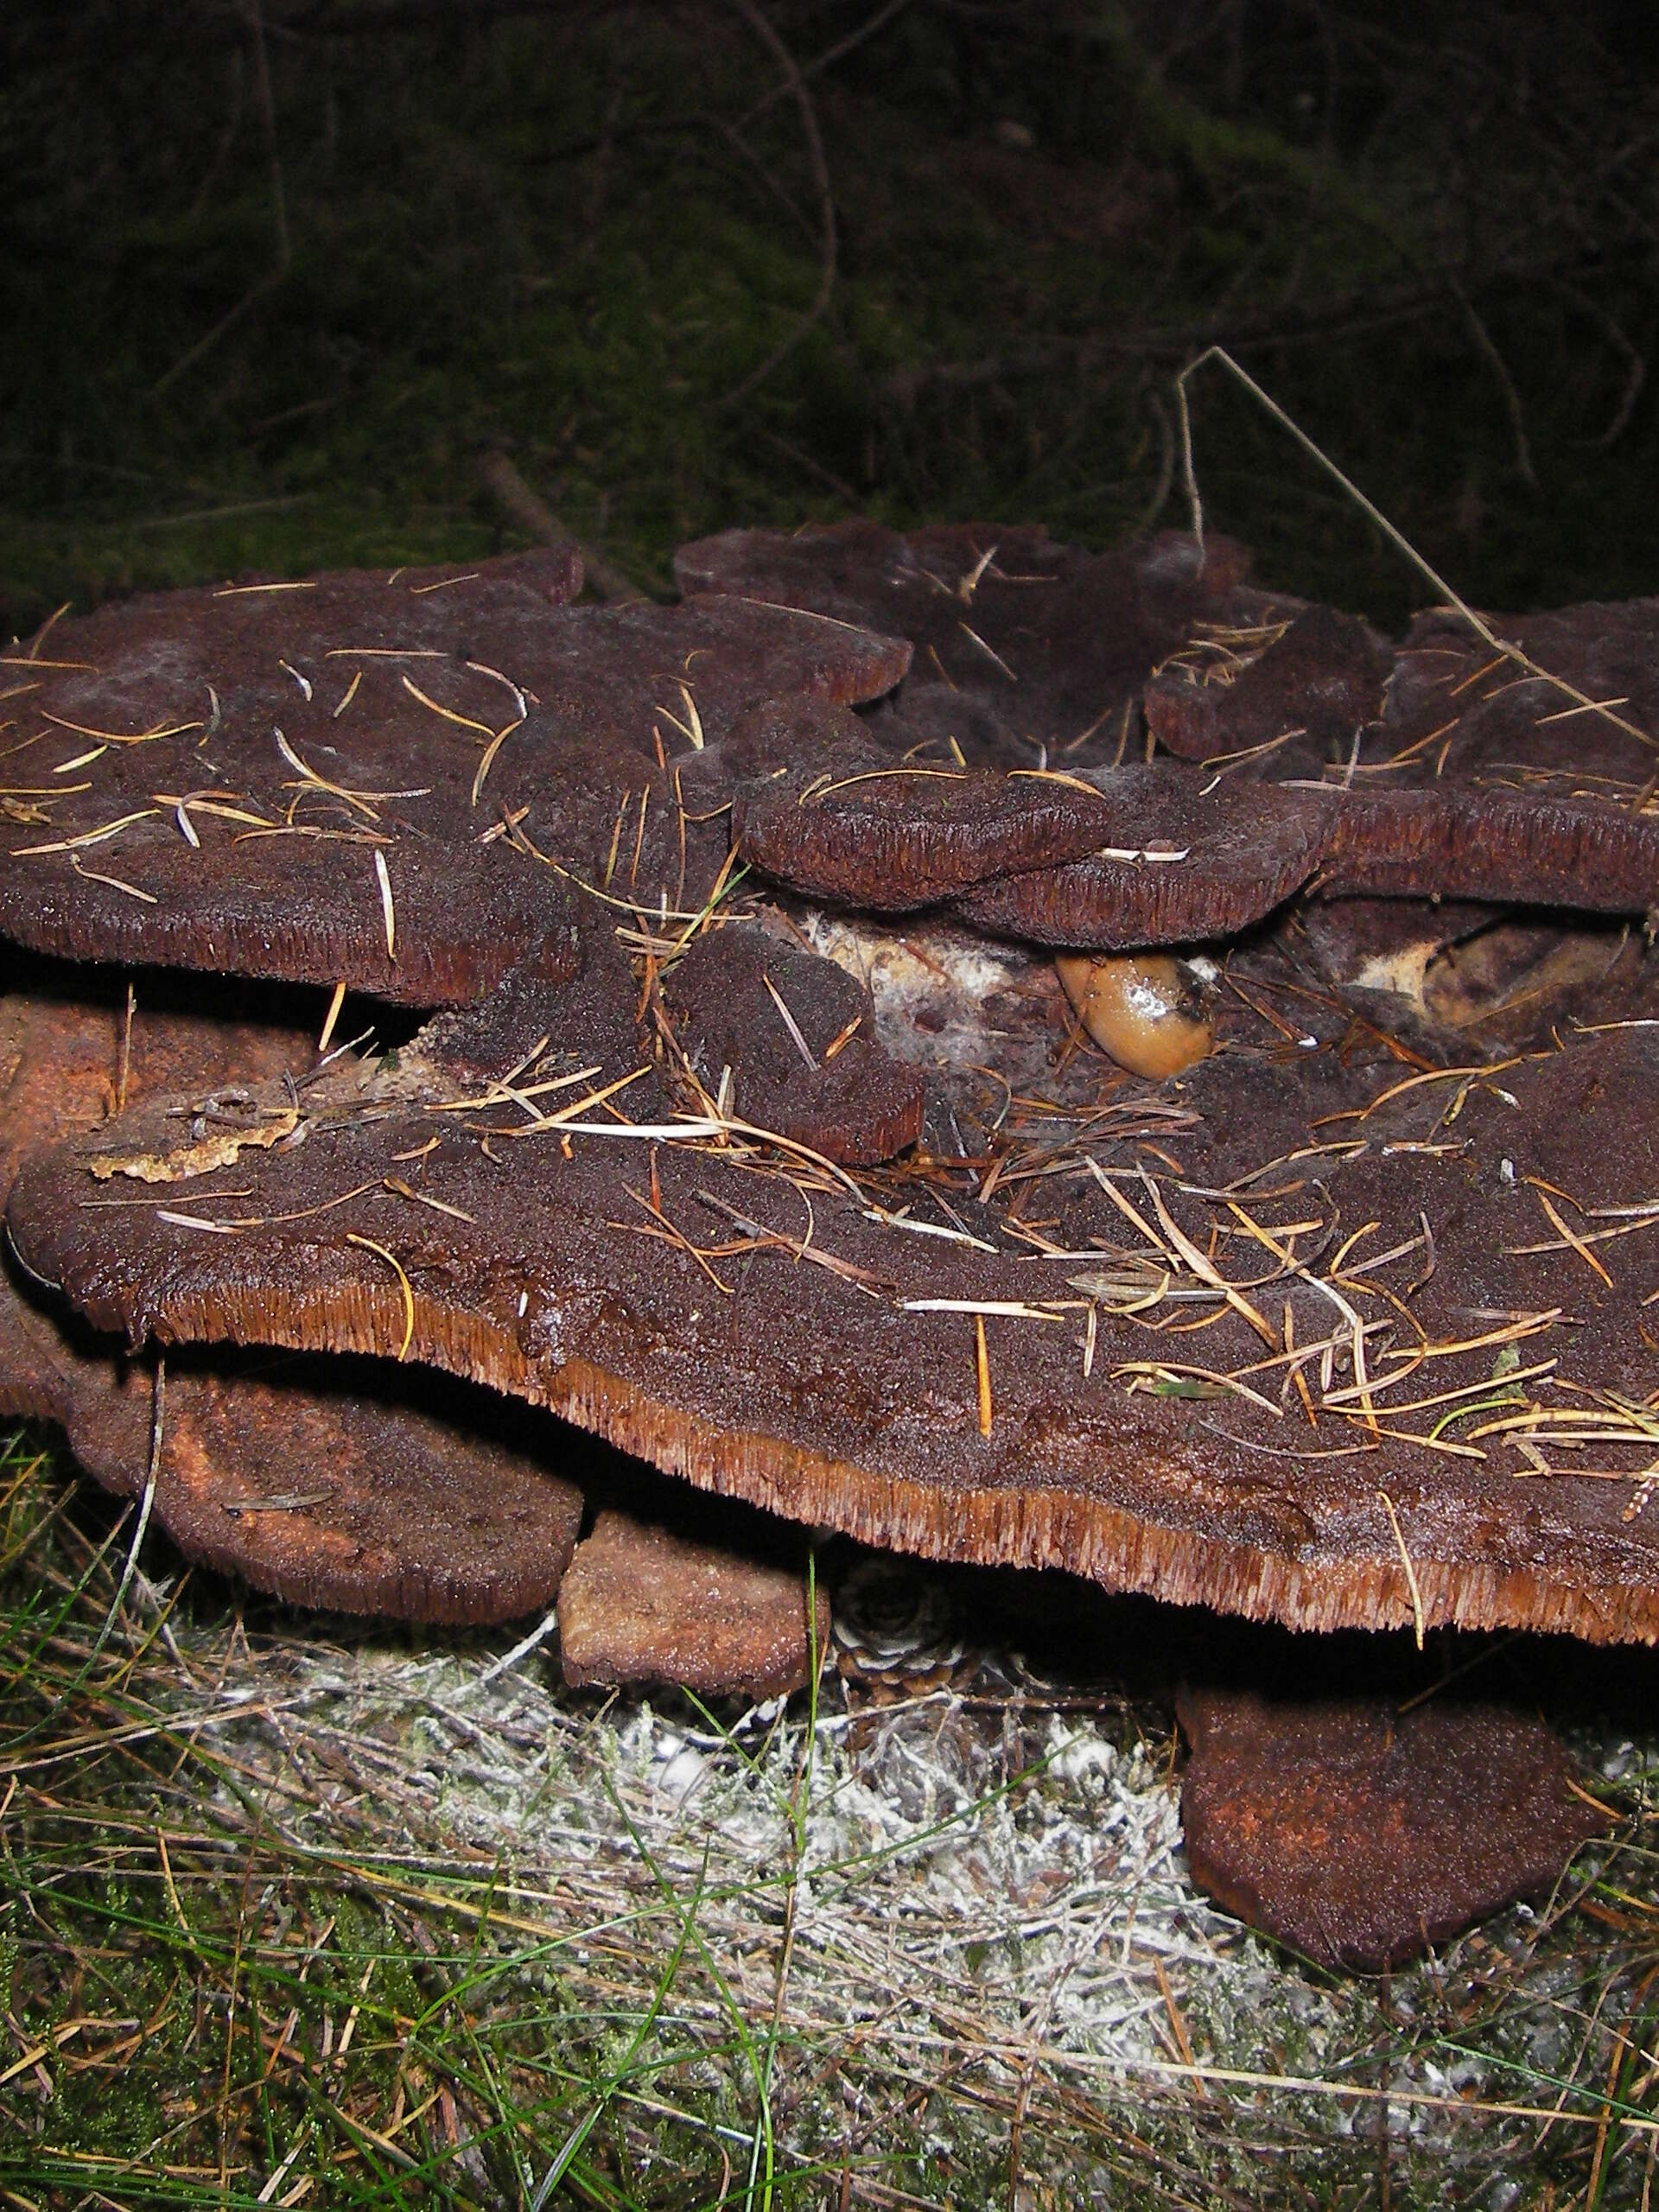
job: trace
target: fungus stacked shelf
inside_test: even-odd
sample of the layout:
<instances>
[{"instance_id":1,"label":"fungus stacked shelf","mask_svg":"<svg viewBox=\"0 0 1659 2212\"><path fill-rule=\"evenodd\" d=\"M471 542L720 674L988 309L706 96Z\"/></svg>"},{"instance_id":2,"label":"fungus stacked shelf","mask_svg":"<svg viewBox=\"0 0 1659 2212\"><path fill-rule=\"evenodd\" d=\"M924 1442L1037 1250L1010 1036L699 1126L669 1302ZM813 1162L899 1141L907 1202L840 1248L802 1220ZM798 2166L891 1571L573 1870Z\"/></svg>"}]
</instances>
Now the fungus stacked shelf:
<instances>
[{"instance_id":1,"label":"fungus stacked shelf","mask_svg":"<svg viewBox=\"0 0 1659 2212\"><path fill-rule=\"evenodd\" d=\"M1603 731L1574 781L1541 758L1561 741L1533 677L1486 701L1469 645L1424 688L1421 639L1395 657L1368 632L1250 590L1238 551L1170 539L1096 560L1026 532L931 531L912 543L862 529L690 550L687 581L741 586L667 609L523 611L523 572L332 582L322 599L251 594L229 645L207 595L61 627L24 712L39 717L42 826L0 869L0 918L30 943L119 958L197 959L449 1006L392 1060L343 1059L299 1090L257 1086L206 1154L155 1116L23 1165L9 1211L16 1250L105 1330L418 1357L546 1407L674 1472L797 1519L940 1556L1071 1567L1103 1582L1315 1627L1417 1618L1652 1638L1659 1602L1640 1484L1653 1459L1641 1233L1653 1215L1648 957L1592 931L1607 970L1584 1032L1541 1052L1531 1005L1504 1060L1448 1056L1421 1007L1391 1036L1309 957L1291 894L1385 890L1421 932L1426 898L1466 891L1470 838L1484 858L1478 894L1640 912L1659 871L1641 735ZM1020 939L1078 949L1204 944L1219 1050L1170 1088L1138 1088L1071 1043L1052 966ZM1608 681L1645 652L1647 614L1557 621L1568 682ZM1405 790L1357 788L1372 759L1423 772L1437 694L1475 695L1469 760ZM1158 707L1179 685L1204 702L1202 744ZM731 849L779 892L734 902ZM1531 780L1498 791L1497 751L1526 742ZM304 859L303 893L273 926L290 853Z\"/></svg>"},{"instance_id":2,"label":"fungus stacked shelf","mask_svg":"<svg viewBox=\"0 0 1659 2212\"><path fill-rule=\"evenodd\" d=\"M1654 603L1539 617L1503 650L1456 618L1425 617L1397 650L1361 623L1252 588L1240 548L1168 537L1094 557L1025 531L855 526L785 538L742 531L685 551L681 607L580 609L568 556L169 595L56 626L11 656L0 931L58 962L4 1004L10 1275L0 1296L0 1389L9 1407L57 1419L99 1480L150 1502L187 1552L289 1597L423 1618L488 1621L546 1605L571 1571L564 1644L573 1679L656 1673L767 1693L801 1678L824 1641L784 1539L760 1561L639 1524L545 1414L786 1523L950 1560L1045 1567L1301 1628L1454 1623L1659 1642L1656 1346L1659 982L1638 924L1659 898ZM1121 1052L1129 954L1135 982L1186 1025L1143 1080L1094 1051L1075 1019ZM308 986L305 1004L261 1023L226 982L169 1004L166 968ZM347 990L406 1010L395 1046L328 1046ZM1359 1942L1354 1955L1395 1956L1416 1923Z\"/></svg>"}]
</instances>

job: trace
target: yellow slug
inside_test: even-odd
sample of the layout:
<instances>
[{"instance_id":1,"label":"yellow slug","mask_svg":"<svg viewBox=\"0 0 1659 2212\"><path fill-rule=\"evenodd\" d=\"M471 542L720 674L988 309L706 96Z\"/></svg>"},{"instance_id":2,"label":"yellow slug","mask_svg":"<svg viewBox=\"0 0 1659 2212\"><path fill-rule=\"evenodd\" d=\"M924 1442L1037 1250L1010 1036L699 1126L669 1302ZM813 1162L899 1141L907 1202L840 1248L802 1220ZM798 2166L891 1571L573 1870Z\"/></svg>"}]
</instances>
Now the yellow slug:
<instances>
[{"instance_id":1,"label":"yellow slug","mask_svg":"<svg viewBox=\"0 0 1659 2212\"><path fill-rule=\"evenodd\" d=\"M1190 972L1173 957L1142 952L1135 955L1060 955L1055 962L1060 981L1088 1035L1126 1070L1155 1080L1176 1074L1207 1056L1214 1043L1212 1024Z\"/></svg>"}]
</instances>

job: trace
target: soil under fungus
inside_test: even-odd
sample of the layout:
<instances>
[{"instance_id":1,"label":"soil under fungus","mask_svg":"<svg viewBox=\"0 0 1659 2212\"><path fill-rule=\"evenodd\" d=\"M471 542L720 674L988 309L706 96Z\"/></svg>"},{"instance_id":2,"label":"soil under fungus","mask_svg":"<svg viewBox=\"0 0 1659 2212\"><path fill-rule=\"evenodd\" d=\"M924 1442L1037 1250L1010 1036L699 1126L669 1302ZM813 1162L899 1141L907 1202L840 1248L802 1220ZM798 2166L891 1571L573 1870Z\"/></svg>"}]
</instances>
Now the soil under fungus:
<instances>
[{"instance_id":1,"label":"soil under fungus","mask_svg":"<svg viewBox=\"0 0 1659 2212\"><path fill-rule=\"evenodd\" d=\"M411 1358L550 1409L668 1471L792 1520L943 1559L1069 1567L1101 1583L1311 1629L1452 1623L1659 1642L1653 1310L1659 1295L1659 977L1638 923L1659 899L1652 608L1579 609L1525 626L1517 645L1554 683L1446 617L1423 618L1397 652L1362 624L1250 588L1239 549L1172 537L1101 557L1053 546L1039 531L938 530L906 540L864 524L783 538L746 531L687 550L683 607L524 611L548 571L336 582L308 624L303 591L221 603L201 594L54 629L30 652L8 757L41 765L3 799L18 831L0 861L0 929L51 950L347 982L440 1013L400 1051L245 1084L229 1116L148 1104L21 1162L7 1214L16 1252L99 1330L166 1345L205 1341ZM1159 1080L1131 1077L1085 1042L1046 951L1143 954L1159 945L1198 957L1192 1052ZM689 1636L664 1567L649 1656L595 1664L687 1679L715 1625ZM624 1635L609 1521L574 1586ZM193 1495L225 1515L207 1446ZM1332 1955L1395 1955L1358 1935Z\"/></svg>"}]
</instances>

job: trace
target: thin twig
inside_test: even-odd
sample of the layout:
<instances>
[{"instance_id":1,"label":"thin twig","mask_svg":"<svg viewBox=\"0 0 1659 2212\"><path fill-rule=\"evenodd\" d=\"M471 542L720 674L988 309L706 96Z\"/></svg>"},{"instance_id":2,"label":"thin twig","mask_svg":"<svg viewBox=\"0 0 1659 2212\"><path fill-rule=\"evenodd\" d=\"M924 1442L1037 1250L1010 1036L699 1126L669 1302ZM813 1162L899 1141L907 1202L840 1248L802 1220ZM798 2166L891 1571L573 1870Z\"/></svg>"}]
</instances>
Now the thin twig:
<instances>
[{"instance_id":1,"label":"thin twig","mask_svg":"<svg viewBox=\"0 0 1659 2212\"><path fill-rule=\"evenodd\" d=\"M1510 423L1517 474L1530 488L1538 489L1521 399L1507 365L1486 326L1455 276L1448 277L1448 289L1459 307L1478 351L1488 365L1499 387Z\"/></svg>"},{"instance_id":2,"label":"thin twig","mask_svg":"<svg viewBox=\"0 0 1659 2212\"><path fill-rule=\"evenodd\" d=\"M629 603L644 599L645 594L629 575L577 537L528 483L508 455L498 447L486 452L480 461L480 472L485 485L509 518L543 543L575 545L581 557L583 583L599 600Z\"/></svg>"},{"instance_id":3,"label":"thin twig","mask_svg":"<svg viewBox=\"0 0 1659 2212\"><path fill-rule=\"evenodd\" d=\"M244 0L244 12L254 58L255 86L270 167L276 249L275 264L229 311L168 368L152 387L151 397L159 397L191 368L263 298L283 283L291 264L291 245L267 54L262 0Z\"/></svg>"},{"instance_id":4,"label":"thin twig","mask_svg":"<svg viewBox=\"0 0 1659 2212\"><path fill-rule=\"evenodd\" d=\"M152 1389L152 1412L149 1450L139 1511L124 1570L110 1606L82 1669L81 1680L85 1680L102 1650L120 1613L137 1567L137 1561L153 1508L162 1446L165 1393L165 1361L158 1356Z\"/></svg>"},{"instance_id":5,"label":"thin twig","mask_svg":"<svg viewBox=\"0 0 1659 2212\"><path fill-rule=\"evenodd\" d=\"M1186 365L1175 379L1181 434L1183 483L1188 496L1193 533L1202 549L1204 538L1203 507L1194 470L1192 425L1186 388L1188 380L1213 359L1228 370L1268 414L1325 472L1333 479L1414 569L1493 651L1507 658L1530 676L1548 683L1583 709L1595 713L1641 743L1659 750L1659 739L1535 662L1517 645L1500 639L1487 622L1417 550L1405 536L1224 347L1212 346ZM1650 793L1643 793L1637 803L1638 809Z\"/></svg>"},{"instance_id":6,"label":"thin twig","mask_svg":"<svg viewBox=\"0 0 1659 2212\"><path fill-rule=\"evenodd\" d=\"M789 48L754 0L730 0L734 8L784 71L786 88L795 99L820 210L821 234L819 283L813 302L805 314L766 359L727 394L720 404L726 409L736 404L764 383L817 326L827 309L836 282L838 249L836 220L830 178L816 108L799 67Z\"/></svg>"}]
</instances>

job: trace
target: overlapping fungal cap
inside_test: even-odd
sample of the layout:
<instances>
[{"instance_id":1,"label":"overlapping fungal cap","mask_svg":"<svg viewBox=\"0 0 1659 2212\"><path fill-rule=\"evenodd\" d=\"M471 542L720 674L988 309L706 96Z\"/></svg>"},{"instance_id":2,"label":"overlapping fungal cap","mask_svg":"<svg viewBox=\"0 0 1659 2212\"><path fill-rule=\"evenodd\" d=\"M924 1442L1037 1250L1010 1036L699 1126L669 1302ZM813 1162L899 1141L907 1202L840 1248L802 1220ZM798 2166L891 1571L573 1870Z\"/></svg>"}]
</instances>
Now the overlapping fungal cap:
<instances>
[{"instance_id":1,"label":"overlapping fungal cap","mask_svg":"<svg viewBox=\"0 0 1659 2212\"><path fill-rule=\"evenodd\" d=\"M1651 820L1547 792L1567 814L1541 845L1534 795L1418 790L1287 789L1179 759L1101 765L1090 732L1061 766L1000 720L982 747L914 752L899 706L856 725L832 702L902 668L906 652L823 615L711 598L677 612L548 620L603 640L561 698L563 738L533 710L502 733L423 680L400 693L462 757L445 790L397 789L382 752L325 778L291 739L274 848L324 824L368 855L385 944L361 976L410 998L466 999L393 1061L342 1066L299 1095L258 1090L207 1144L158 1116L26 1166L10 1205L17 1249L105 1329L410 1355L552 1408L671 1471L804 1521L941 1557L1074 1566L1100 1581L1313 1626L1408 1621L1563 1627L1599 1639L1659 1638L1659 1561L1643 1510L1650 1398L1652 977L1639 948L1547 1052L1471 1061L1395 1045L1311 974L1288 936L1220 967L1215 1055L1158 1089L1136 1088L1078 1052L1051 965L996 956L986 930L1091 950L1225 935L1340 863L1354 887L1382 864L1355 825L1382 820L1429 889L1478 849L1495 899L1507 867L1536 885L1568 836L1553 895L1639 907ZM870 1001L809 964L784 976L739 928L698 941L725 863L728 805L750 858L806 893L910 913ZM955 611L989 587L1037 592L979 557L942 592L934 705L953 714L950 652L1002 648ZM200 796L168 788L120 832L202 853ZM403 970L402 863L436 854L446 887L415 904L424 948ZM1211 623L1241 663L1280 644L1259 599ZM528 905L467 906L467 868L521 864ZM857 918L795 911L804 943L860 960ZM359 976L306 922L295 939L319 980ZM778 640L821 636L821 658L780 686ZM632 974L612 929L618 903L644 968ZM453 829L486 791L499 816ZM1341 644L1368 682L1367 639ZM57 840L77 875L92 848Z\"/></svg>"},{"instance_id":2,"label":"overlapping fungal cap","mask_svg":"<svg viewBox=\"0 0 1659 2212\"><path fill-rule=\"evenodd\" d=\"M1446 609L1418 616L1399 652L1380 663L1375 637L1351 620L1320 610L1225 641L1197 636L1147 690L1147 726L1163 748L1205 770L1325 787L1333 813L1319 887L1325 894L1445 895L1610 912L1643 912L1659 891L1659 838L1651 803L1659 757L1659 601L1641 600L1496 622L1497 648L1463 617Z\"/></svg>"},{"instance_id":3,"label":"overlapping fungal cap","mask_svg":"<svg viewBox=\"0 0 1659 2212\"><path fill-rule=\"evenodd\" d=\"M663 979L659 1002L685 1071L717 1109L803 1146L823 1158L851 1165L873 1165L906 1149L922 1132L925 1087L918 1070L894 1058L875 1041L870 993L836 963L754 926L737 925L709 931L694 943Z\"/></svg>"},{"instance_id":4,"label":"overlapping fungal cap","mask_svg":"<svg viewBox=\"0 0 1659 2212\"><path fill-rule=\"evenodd\" d=\"M1422 617L1398 655L1365 623L1248 589L1235 551L1171 537L1098 559L1053 547L1043 536L973 526L901 537L861 524L786 538L743 531L687 550L681 566L688 590L749 588L903 631L917 646L910 676L879 713L857 719L792 707L794 772L757 778L740 791L734 817L745 858L793 889L845 904L904 912L946 901L975 927L1057 947L1106 951L1234 935L1304 889L1325 896L1449 897L1641 914L1659 899L1659 815L1649 779L1659 762L1650 709L1659 678L1654 602L1577 609L1518 626L1517 648L1562 679L1552 684L1489 646L1456 617Z\"/></svg>"},{"instance_id":5,"label":"overlapping fungal cap","mask_svg":"<svg viewBox=\"0 0 1659 2212\"><path fill-rule=\"evenodd\" d=\"M1146 686L1146 719L1165 752L1202 765L1257 769L1282 752L1300 768L1349 757L1355 732L1375 717L1394 667L1394 651L1369 624L1331 608L1314 606L1287 617L1277 611L1252 626L1205 625L1186 639Z\"/></svg>"},{"instance_id":6,"label":"overlapping fungal cap","mask_svg":"<svg viewBox=\"0 0 1659 2212\"><path fill-rule=\"evenodd\" d=\"M535 553L461 570L408 570L159 594L60 624L6 660L5 783L0 785L0 932L41 952L355 986L419 1007L471 1002L516 964L556 976L572 957L566 880L586 880L626 907L661 912L706 897L728 853L717 747L740 714L776 693L856 701L880 695L904 671L909 649L810 613L712 599L681 608L563 607L580 577L569 556Z\"/></svg>"},{"instance_id":7,"label":"overlapping fungal cap","mask_svg":"<svg viewBox=\"0 0 1659 2212\"><path fill-rule=\"evenodd\" d=\"M216 1352L206 1362L176 1356L167 1364L154 1516L187 1558L296 1605L414 1621L478 1626L517 1618L551 1603L572 1555L583 1516L582 1491L556 1471L569 1456L553 1425L447 1377L370 1361ZM58 1363L64 1381L54 1408L76 1459L106 1488L136 1496L143 1490L153 1409L151 1368L121 1363L105 1348Z\"/></svg>"},{"instance_id":8,"label":"overlapping fungal cap","mask_svg":"<svg viewBox=\"0 0 1659 2212\"><path fill-rule=\"evenodd\" d=\"M1228 628L1286 618L1301 602L1249 588L1247 550L1217 537L1200 549L1191 537L1172 531L1099 555L1054 543L1039 525L935 524L906 536L863 519L795 531L737 530L689 545L676 556L676 576L688 598L718 593L802 607L912 641L915 655L896 716L875 718L890 751L927 741L950 757L973 766L1094 765L1126 756L1147 677L1205 620Z\"/></svg>"},{"instance_id":9,"label":"overlapping fungal cap","mask_svg":"<svg viewBox=\"0 0 1659 2212\"><path fill-rule=\"evenodd\" d=\"M1640 811L1571 798L1474 789L1373 791L1201 777L1176 761L1090 770L974 770L887 753L853 715L792 705L767 711L774 745L800 765L739 782L731 820L743 858L791 890L843 905L902 913L941 906L986 932L1062 948L1113 950L1231 938L1306 889L1326 899L1368 894L1460 899L1617 913L1643 913L1659 894L1659 809Z\"/></svg>"},{"instance_id":10,"label":"overlapping fungal cap","mask_svg":"<svg viewBox=\"0 0 1659 2212\"><path fill-rule=\"evenodd\" d=\"M1451 608L1420 613L1400 648L1387 652L1367 626L1322 608L1226 637L1195 632L1147 688L1147 721L1163 749L1204 767L1230 766L1274 777L1332 775L1357 791L1425 787L1452 781L1574 800L1633 801L1654 772L1654 724L1659 718L1659 600L1640 599L1491 620L1496 645Z\"/></svg>"},{"instance_id":11,"label":"overlapping fungal cap","mask_svg":"<svg viewBox=\"0 0 1659 2212\"><path fill-rule=\"evenodd\" d=\"M309 1040L280 1025L172 1012L163 1020L127 1010L125 989L118 983L45 970L36 963L30 988L0 995L0 1188L9 1189L20 1160L31 1147L50 1146L78 1132L99 1127L131 1099L163 1097L194 1083L204 1093L221 1087L232 1100L247 1097L245 1086L306 1064ZM62 1420L76 1366L73 1344L59 1326L59 1315L38 1309L27 1297L21 1277L0 1272L0 1413ZM145 1399L134 1480L141 1483L149 1440L148 1380L133 1392ZM107 1363L94 1355L92 1364L102 1381L114 1379Z\"/></svg>"},{"instance_id":12,"label":"overlapping fungal cap","mask_svg":"<svg viewBox=\"0 0 1659 2212\"><path fill-rule=\"evenodd\" d=\"M561 1654L565 1679L572 1684L661 1683L687 1687L704 1695L741 1694L756 1700L788 1694L810 1679L812 1656L828 1651L830 1624L829 1598L820 1590L810 1598L807 1577L798 1564L766 1554L776 1551L726 1517L716 1542L615 1508L606 1509L578 1548L558 1602Z\"/></svg>"},{"instance_id":13,"label":"overlapping fungal cap","mask_svg":"<svg viewBox=\"0 0 1659 2212\"><path fill-rule=\"evenodd\" d=\"M1576 1785L1573 1765L1558 1740L1538 1722L1498 1707L1432 1700L1400 1711L1376 1702L1271 1703L1252 1694L1208 1690L1186 1694L1179 1712L1193 1751L1183 1778L1182 1819L1192 1878L1236 1915L1323 1967L1376 1970L1402 1962L1504 1904L1547 1893L1580 1847L1606 1834L1612 1822Z\"/></svg>"},{"instance_id":14,"label":"overlapping fungal cap","mask_svg":"<svg viewBox=\"0 0 1659 2212\"><path fill-rule=\"evenodd\" d=\"M259 1143L260 1120L291 1111L285 1092L264 1091L237 1157L197 1173L164 1116L28 1163L11 1194L9 1226L28 1266L64 1289L98 1325L166 1341L212 1338L411 1355L546 1406L670 1471L803 1522L937 1557L1068 1567L1100 1582L1308 1627L1449 1623L1566 1630L1594 1640L1659 1640L1659 1524L1643 1510L1651 1467L1659 1009L1649 958L1632 942L1592 1025L1491 1065L1402 1056L1283 959L1224 975L1228 1046L1165 1089L1103 1076L1067 1051L1058 985L1045 963L998 987L964 968L988 1014L977 1041L949 1046L944 1141L884 1169L851 1170L725 1119L629 1031L637 986L612 949L572 981L435 1023L392 1064L344 1068L302 1093L303 1142ZM875 994L877 1042L915 1062L946 1037L903 1037ZM121 1163L174 1150L181 1179L159 1189L130 1179ZM957 953L917 937L908 955L942 976Z\"/></svg>"},{"instance_id":15,"label":"overlapping fungal cap","mask_svg":"<svg viewBox=\"0 0 1659 2212\"><path fill-rule=\"evenodd\" d=\"M1142 766L1102 770L971 770L920 758L895 760L847 710L787 702L766 712L771 748L796 765L741 782L733 810L733 831L744 858L795 891L883 912L906 912L947 903L982 926L1019 917L1006 934L1058 943L1045 919L1046 901L1090 906L1095 941L1122 944L1181 941L1232 931L1273 909L1317 869L1325 845L1324 807L1317 797L1255 786L1210 804L1189 780Z\"/></svg>"},{"instance_id":16,"label":"overlapping fungal cap","mask_svg":"<svg viewBox=\"0 0 1659 2212\"><path fill-rule=\"evenodd\" d=\"M512 1618L549 1602L575 1545L582 1497L536 1452L535 1417L515 1417L486 1394L416 1370L381 1370L370 1363L258 1356L175 1358L159 1390L153 1361L122 1357L121 1348L34 1295L26 1277L0 1268L0 1412L48 1420L63 1428L78 1461L107 1489L134 1497L143 1491L155 1452L154 1516L188 1558L298 1603L423 1620L476 1623ZM7 1185L26 1150L83 1128L118 1146L123 1121L106 1119L119 1100L175 1096L168 1141L205 1160L247 1125L250 1085L265 1078L286 1086L315 1057L308 1038L286 1026L140 1005L129 1014L118 999L72 976L33 994L0 997L0 1185Z\"/></svg>"}]
</instances>

